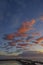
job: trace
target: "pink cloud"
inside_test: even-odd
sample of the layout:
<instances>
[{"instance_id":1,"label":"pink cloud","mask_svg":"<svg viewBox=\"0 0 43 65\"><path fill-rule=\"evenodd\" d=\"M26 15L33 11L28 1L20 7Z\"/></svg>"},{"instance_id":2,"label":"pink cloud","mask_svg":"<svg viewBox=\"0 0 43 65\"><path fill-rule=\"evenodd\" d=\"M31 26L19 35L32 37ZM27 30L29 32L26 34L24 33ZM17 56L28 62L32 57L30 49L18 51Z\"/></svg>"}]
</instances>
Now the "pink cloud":
<instances>
[{"instance_id":1,"label":"pink cloud","mask_svg":"<svg viewBox=\"0 0 43 65\"><path fill-rule=\"evenodd\" d=\"M12 40L14 38L14 34L9 34L7 35L6 35L4 39L8 40Z\"/></svg>"},{"instance_id":2,"label":"pink cloud","mask_svg":"<svg viewBox=\"0 0 43 65\"><path fill-rule=\"evenodd\" d=\"M35 20L33 18L31 21L27 21L22 23L22 25L19 29L18 32L20 33L24 33L33 29L33 25L35 24Z\"/></svg>"},{"instance_id":3,"label":"pink cloud","mask_svg":"<svg viewBox=\"0 0 43 65\"><path fill-rule=\"evenodd\" d=\"M37 39L37 42L42 42L43 41L43 37L41 37Z\"/></svg>"}]
</instances>

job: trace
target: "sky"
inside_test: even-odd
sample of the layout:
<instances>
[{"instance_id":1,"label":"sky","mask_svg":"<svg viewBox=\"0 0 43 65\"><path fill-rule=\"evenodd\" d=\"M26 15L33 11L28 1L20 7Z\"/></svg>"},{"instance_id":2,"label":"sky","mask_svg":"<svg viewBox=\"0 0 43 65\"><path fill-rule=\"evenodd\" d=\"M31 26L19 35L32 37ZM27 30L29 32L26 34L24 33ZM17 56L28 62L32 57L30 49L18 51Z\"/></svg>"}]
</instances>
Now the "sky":
<instances>
[{"instance_id":1,"label":"sky","mask_svg":"<svg viewBox=\"0 0 43 65\"><path fill-rule=\"evenodd\" d=\"M43 0L0 0L0 55L16 55L21 54L25 51L38 51L43 52Z\"/></svg>"}]
</instances>

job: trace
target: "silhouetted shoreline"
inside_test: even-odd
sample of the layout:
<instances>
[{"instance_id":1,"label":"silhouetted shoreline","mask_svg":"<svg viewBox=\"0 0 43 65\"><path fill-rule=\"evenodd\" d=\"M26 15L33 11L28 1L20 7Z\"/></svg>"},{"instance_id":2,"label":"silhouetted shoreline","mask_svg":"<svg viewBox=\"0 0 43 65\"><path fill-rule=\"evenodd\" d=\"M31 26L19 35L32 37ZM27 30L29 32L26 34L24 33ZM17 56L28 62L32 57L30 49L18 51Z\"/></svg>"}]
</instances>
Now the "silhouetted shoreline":
<instances>
[{"instance_id":1,"label":"silhouetted shoreline","mask_svg":"<svg viewBox=\"0 0 43 65\"><path fill-rule=\"evenodd\" d=\"M26 59L0 59L0 62L3 61L1 62L6 61L4 62L8 61L7 62L13 61L17 61L21 63L23 65L36 65L37 63L42 64L43 64L43 62L35 61L30 60Z\"/></svg>"}]
</instances>

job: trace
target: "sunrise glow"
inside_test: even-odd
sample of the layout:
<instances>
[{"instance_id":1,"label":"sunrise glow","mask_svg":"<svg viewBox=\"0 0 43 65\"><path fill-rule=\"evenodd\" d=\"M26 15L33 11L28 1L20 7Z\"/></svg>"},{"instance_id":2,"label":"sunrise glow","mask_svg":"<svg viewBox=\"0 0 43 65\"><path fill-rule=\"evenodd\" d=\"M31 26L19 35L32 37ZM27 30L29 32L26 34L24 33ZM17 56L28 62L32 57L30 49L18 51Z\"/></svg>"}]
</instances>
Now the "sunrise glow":
<instances>
[{"instance_id":1,"label":"sunrise glow","mask_svg":"<svg viewBox=\"0 0 43 65\"><path fill-rule=\"evenodd\" d=\"M27 52L31 51L35 51L43 53L43 0L42 1L40 0L31 0L33 1L29 0L0 0L0 10L1 8L0 15L0 55L13 55L17 56L15 55L19 56L17 55L24 53L22 52L29 51Z\"/></svg>"}]
</instances>

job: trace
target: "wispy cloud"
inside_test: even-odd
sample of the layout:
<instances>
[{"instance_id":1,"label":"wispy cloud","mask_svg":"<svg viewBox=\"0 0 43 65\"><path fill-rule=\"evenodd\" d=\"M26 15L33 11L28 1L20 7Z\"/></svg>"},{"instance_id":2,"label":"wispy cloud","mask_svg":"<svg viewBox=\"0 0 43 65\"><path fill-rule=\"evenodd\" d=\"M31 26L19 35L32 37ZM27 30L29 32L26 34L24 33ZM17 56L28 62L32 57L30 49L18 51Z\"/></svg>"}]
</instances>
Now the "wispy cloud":
<instances>
[{"instance_id":1,"label":"wispy cloud","mask_svg":"<svg viewBox=\"0 0 43 65\"><path fill-rule=\"evenodd\" d=\"M42 15L39 19L42 21L43 21L43 17Z\"/></svg>"},{"instance_id":2,"label":"wispy cloud","mask_svg":"<svg viewBox=\"0 0 43 65\"><path fill-rule=\"evenodd\" d=\"M24 50L27 50L27 48L26 47L30 47L29 51L31 49L33 50L32 48L35 47L34 45L40 45L40 46L43 46L43 45L40 44L40 42L42 42L43 41L43 37L37 38L38 36L41 36L41 34L39 32L36 31L36 32L31 32L31 33L29 33L30 32L30 30L33 30L34 28L34 24L37 23L35 19L32 19L33 20L27 21L22 23L22 25L19 27L19 29L17 30L18 31L11 34L5 35L5 37L4 40L11 40L12 42L8 42L8 45L11 46L12 48L13 46L16 47L17 49L19 48ZM31 45L30 43L32 43ZM16 54L15 52L12 55L15 53ZM20 37L20 38L19 38ZM37 46L36 46L37 47ZM18 53L19 54L19 53Z\"/></svg>"},{"instance_id":3,"label":"wispy cloud","mask_svg":"<svg viewBox=\"0 0 43 65\"><path fill-rule=\"evenodd\" d=\"M43 37L41 37L39 38L34 41L32 41L32 43L39 44L41 44L43 41Z\"/></svg>"},{"instance_id":4,"label":"wispy cloud","mask_svg":"<svg viewBox=\"0 0 43 65\"><path fill-rule=\"evenodd\" d=\"M29 40L35 38L32 36L28 36L26 40Z\"/></svg>"},{"instance_id":5,"label":"wispy cloud","mask_svg":"<svg viewBox=\"0 0 43 65\"><path fill-rule=\"evenodd\" d=\"M41 37L37 39L37 43L38 41L39 43L43 41L43 37Z\"/></svg>"},{"instance_id":6,"label":"wispy cloud","mask_svg":"<svg viewBox=\"0 0 43 65\"><path fill-rule=\"evenodd\" d=\"M21 33L21 37L28 37L29 34Z\"/></svg>"},{"instance_id":7,"label":"wispy cloud","mask_svg":"<svg viewBox=\"0 0 43 65\"><path fill-rule=\"evenodd\" d=\"M38 42L36 41L32 41L32 43L38 44Z\"/></svg>"},{"instance_id":8,"label":"wispy cloud","mask_svg":"<svg viewBox=\"0 0 43 65\"><path fill-rule=\"evenodd\" d=\"M24 43L26 44L21 43L23 44L18 43L20 44L17 45L22 47L23 46L27 46L29 44Z\"/></svg>"},{"instance_id":9,"label":"wispy cloud","mask_svg":"<svg viewBox=\"0 0 43 65\"><path fill-rule=\"evenodd\" d=\"M39 44L42 46L43 46L43 44Z\"/></svg>"},{"instance_id":10,"label":"wispy cloud","mask_svg":"<svg viewBox=\"0 0 43 65\"><path fill-rule=\"evenodd\" d=\"M7 34L9 35L5 35L4 39L7 40L12 40L14 38L14 34Z\"/></svg>"},{"instance_id":11,"label":"wispy cloud","mask_svg":"<svg viewBox=\"0 0 43 65\"><path fill-rule=\"evenodd\" d=\"M32 33L32 36L40 36L42 34L38 33Z\"/></svg>"},{"instance_id":12,"label":"wispy cloud","mask_svg":"<svg viewBox=\"0 0 43 65\"><path fill-rule=\"evenodd\" d=\"M32 26L35 24L35 20L33 18L32 20L27 22L27 21L22 23L22 26L19 28L18 32L20 33L24 33L31 30L32 28L33 30Z\"/></svg>"},{"instance_id":13,"label":"wispy cloud","mask_svg":"<svg viewBox=\"0 0 43 65\"><path fill-rule=\"evenodd\" d=\"M17 52L17 51L10 53L11 52L8 53L4 51L0 51L0 55L10 56L10 55L14 56L12 55L16 56L22 53L22 51Z\"/></svg>"},{"instance_id":14,"label":"wispy cloud","mask_svg":"<svg viewBox=\"0 0 43 65\"><path fill-rule=\"evenodd\" d=\"M6 52L2 51L0 51L0 55L6 55Z\"/></svg>"},{"instance_id":15,"label":"wispy cloud","mask_svg":"<svg viewBox=\"0 0 43 65\"><path fill-rule=\"evenodd\" d=\"M9 42L8 45L11 46L16 46L16 42Z\"/></svg>"}]
</instances>

